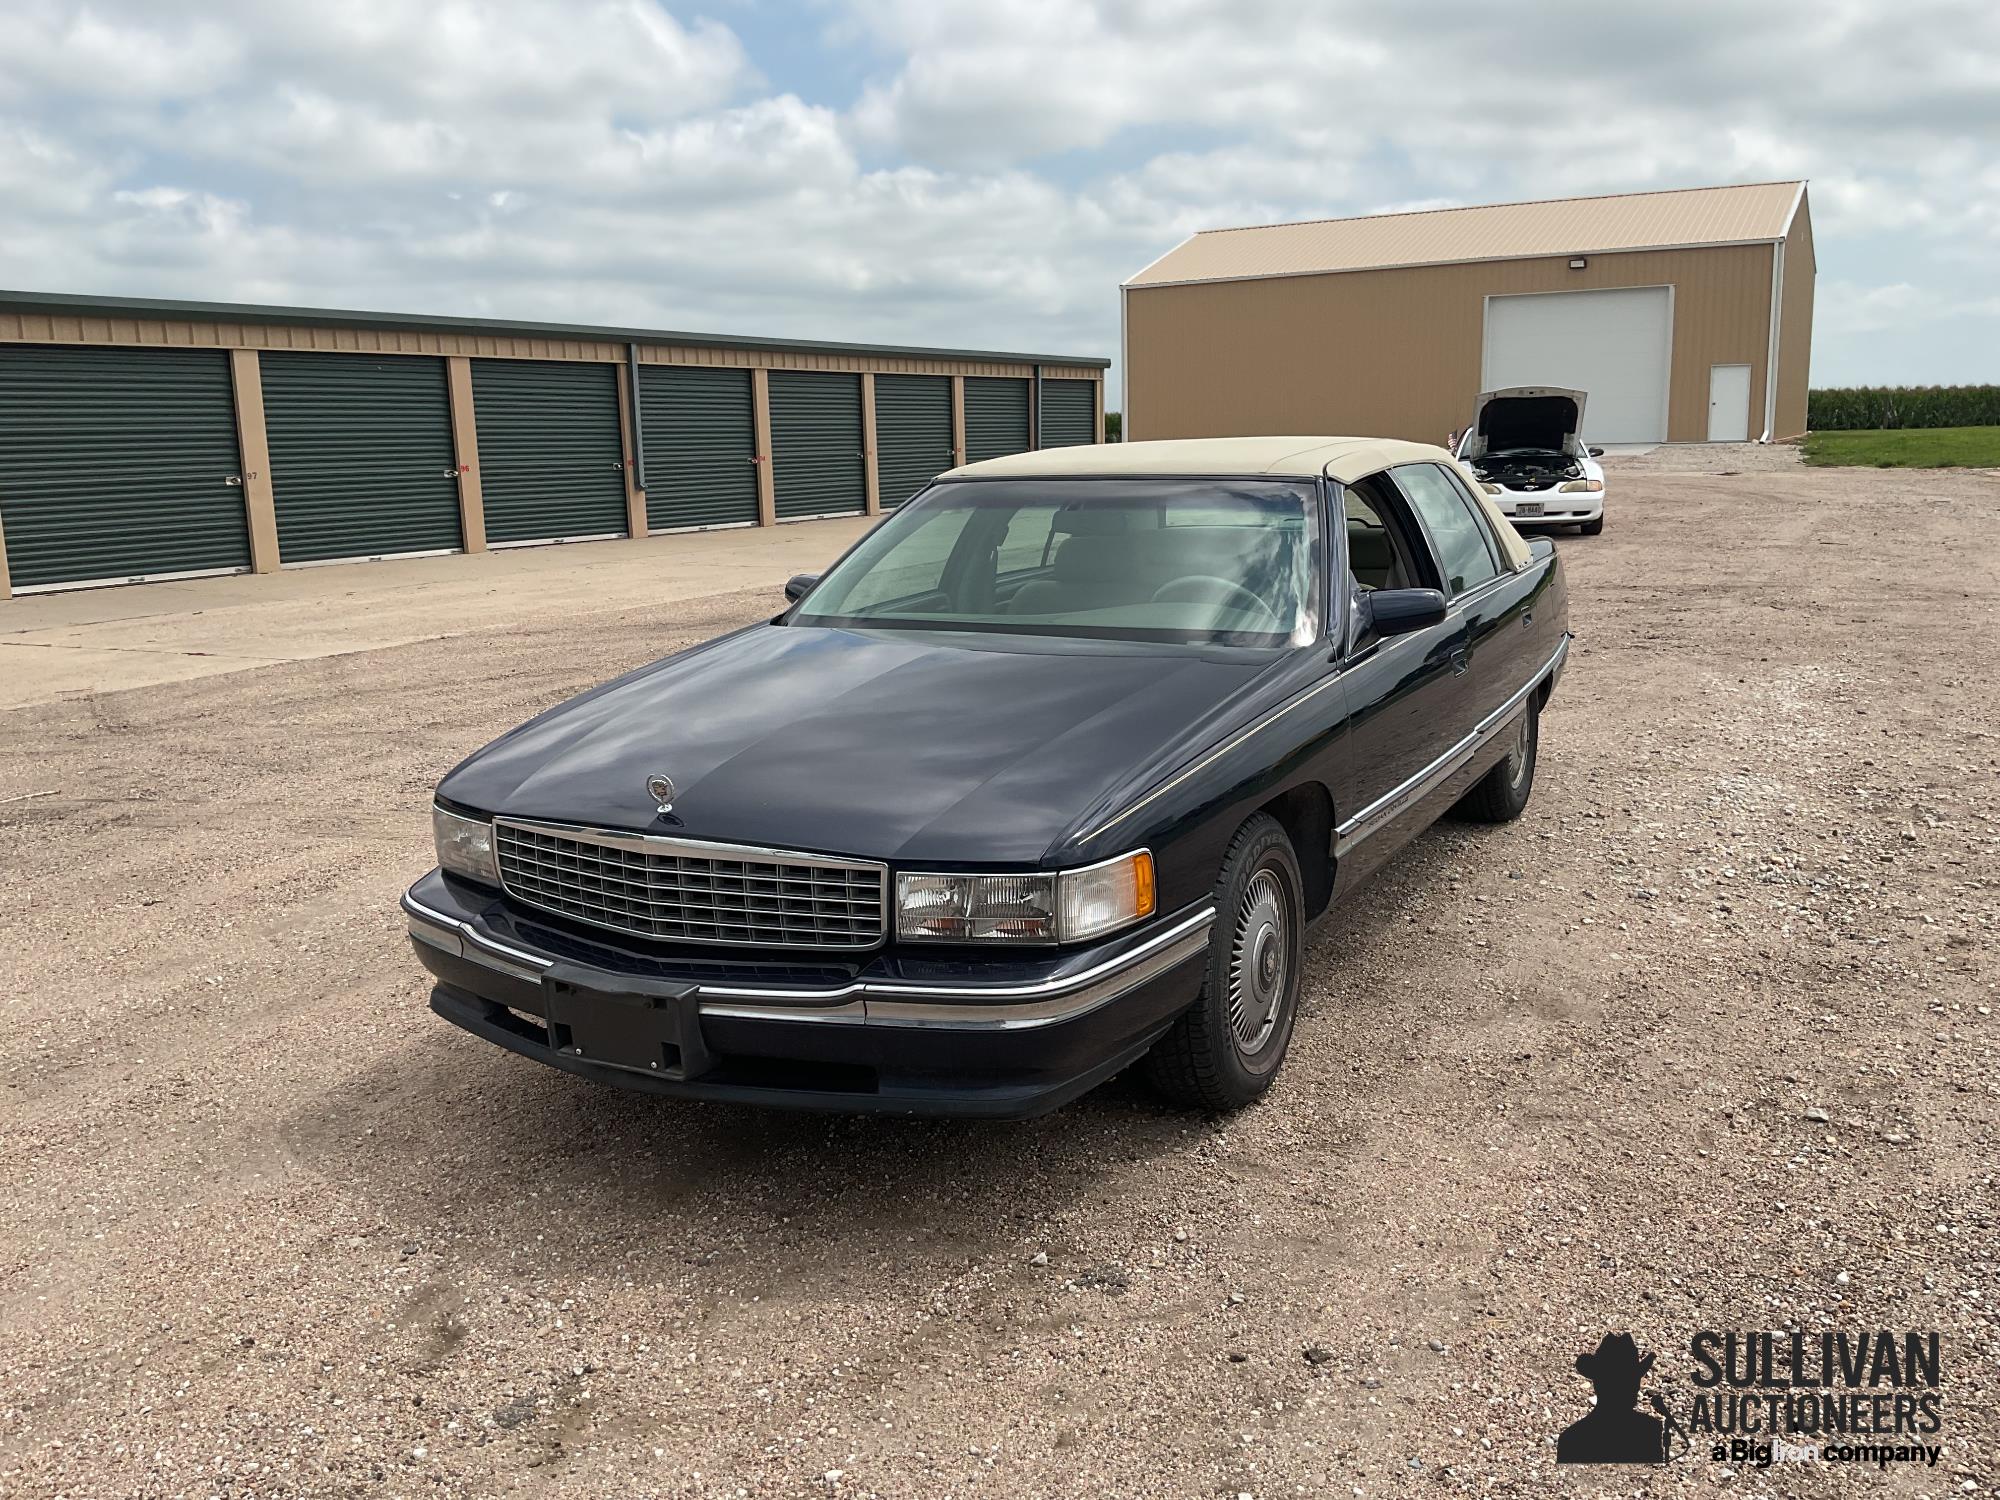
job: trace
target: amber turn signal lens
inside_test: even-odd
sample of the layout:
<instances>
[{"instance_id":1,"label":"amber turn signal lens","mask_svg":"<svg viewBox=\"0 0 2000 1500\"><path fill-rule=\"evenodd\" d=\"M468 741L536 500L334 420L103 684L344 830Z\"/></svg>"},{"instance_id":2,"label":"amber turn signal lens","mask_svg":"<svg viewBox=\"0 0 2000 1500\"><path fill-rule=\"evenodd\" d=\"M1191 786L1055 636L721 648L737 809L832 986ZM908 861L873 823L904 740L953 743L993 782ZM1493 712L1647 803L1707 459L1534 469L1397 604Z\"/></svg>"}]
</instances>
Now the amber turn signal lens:
<instances>
[{"instance_id":1,"label":"amber turn signal lens","mask_svg":"<svg viewBox=\"0 0 2000 1500\"><path fill-rule=\"evenodd\" d=\"M1139 851L1133 858L1133 875L1135 890L1135 914L1140 917L1151 915L1157 907L1157 897L1153 857L1149 851Z\"/></svg>"}]
</instances>

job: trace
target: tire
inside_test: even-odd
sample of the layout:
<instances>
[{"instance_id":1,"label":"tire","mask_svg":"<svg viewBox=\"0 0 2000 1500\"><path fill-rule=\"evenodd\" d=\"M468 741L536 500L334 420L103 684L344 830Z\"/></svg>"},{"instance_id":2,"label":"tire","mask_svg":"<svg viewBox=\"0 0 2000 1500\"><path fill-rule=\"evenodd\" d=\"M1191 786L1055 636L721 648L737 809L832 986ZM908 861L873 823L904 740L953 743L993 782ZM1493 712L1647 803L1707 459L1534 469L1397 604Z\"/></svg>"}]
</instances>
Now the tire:
<instances>
[{"instance_id":1,"label":"tire","mask_svg":"<svg viewBox=\"0 0 2000 1500\"><path fill-rule=\"evenodd\" d=\"M1581 535L1592 536L1600 535L1604 529L1604 517L1601 513L1598 517L1582 523L1579 528Z\"/></svg>"},{"instance_id":2,"label":"tire","mask_svg":"<svg viewBox=\"0 0 2000 1500\"><path fill-rule=\"evenodd\" d=\"M1296 852L1280 823L1260 813L1240 827L1222 863L1216 886L1216 920L1212 923L1203 992L1148 1054L1147 1069L1155 1087L1176 1104L1216 1112L1236 1110L1264 1095L1284 1060L1295 1024L1301 981L1304 922L1303 889Z\"/></svg>"},{"instance_id":3,"label":"tire","mask_svg":"<svg viewBox=\"0 0 2000 1500\"><path fill-rule=\"evenodd\" d=\"M1539 745L1539 709L1531 702L1524 712L1508 752L1458 802L1453 811L1463 818L1486 823L1501 823L1517 819L1525 809L1532 794Z\"/></svg>"}]
</instances>

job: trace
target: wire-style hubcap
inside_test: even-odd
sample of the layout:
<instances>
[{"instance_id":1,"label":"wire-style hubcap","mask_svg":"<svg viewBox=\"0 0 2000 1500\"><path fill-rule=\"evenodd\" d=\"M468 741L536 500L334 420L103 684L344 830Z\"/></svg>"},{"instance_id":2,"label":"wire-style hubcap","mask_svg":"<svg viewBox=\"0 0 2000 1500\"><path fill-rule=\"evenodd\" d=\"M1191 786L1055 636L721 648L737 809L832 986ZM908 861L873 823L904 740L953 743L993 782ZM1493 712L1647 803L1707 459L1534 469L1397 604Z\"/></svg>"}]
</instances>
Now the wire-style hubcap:
<instances>
[{"instance_id":1,"label":"wire-style hubcap","mask_svg":"<svg viewBox=\"0 0 2000 1500\"><path fill-rule=\"evenodd\" d=\"M1510 785L1516 789L1520 787L1527 773L1530 749L1531 720L1529 714L1523 713L1509 757Z\"/></svg>"},{"instance_id":2,"label":"wire-style hubcap","mask_svg":"<svg viewBox=\"0 0 2000 1500\"><path fill-rule=\"evenodd\" d=\"M1233 937L1229 977L1229 1022L1238 1050L1245 1057L1254 1056L1269 1042L1279 1023L1282 998L1286 989L1290 962L1287 903L1277 875L1265 869L1252 877L1238 912Z\"/></svg>"}]
</instances>

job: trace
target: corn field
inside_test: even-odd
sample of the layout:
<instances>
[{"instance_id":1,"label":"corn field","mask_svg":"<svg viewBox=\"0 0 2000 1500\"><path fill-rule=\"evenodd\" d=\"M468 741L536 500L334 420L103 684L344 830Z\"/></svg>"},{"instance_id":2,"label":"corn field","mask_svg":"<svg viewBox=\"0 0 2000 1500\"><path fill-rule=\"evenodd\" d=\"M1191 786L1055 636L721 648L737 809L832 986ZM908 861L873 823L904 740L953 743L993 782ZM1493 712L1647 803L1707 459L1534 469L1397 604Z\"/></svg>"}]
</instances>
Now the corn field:
<instances>
[{"instance_id":1,"label":"corn field","mask_svg":"<svg viewBox=\"0 0 2000 1500\"><path fill-rule=\"evenodd\" d=\"M1808 428L1815 431L1932 428L2000 425L2000 385L1972 386L1880 387L1814 389L1809 392Z\"/></svg>"}]
</instances>

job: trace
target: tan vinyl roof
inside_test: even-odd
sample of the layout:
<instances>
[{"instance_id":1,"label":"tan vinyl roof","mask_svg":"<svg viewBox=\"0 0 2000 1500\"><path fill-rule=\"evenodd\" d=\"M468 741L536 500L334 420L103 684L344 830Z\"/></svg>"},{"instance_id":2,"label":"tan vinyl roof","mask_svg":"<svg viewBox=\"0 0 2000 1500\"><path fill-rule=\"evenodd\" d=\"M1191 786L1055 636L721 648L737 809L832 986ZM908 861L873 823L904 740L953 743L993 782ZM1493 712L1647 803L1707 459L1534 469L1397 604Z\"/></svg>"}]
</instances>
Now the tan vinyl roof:
<instances>
[{"instance_id":1,"label":"tan vinyl roof","mask_svg":"<svg viewBox=\"0 0 2000 1500\"><path fill-rule=\"evenodd\" d=\"M1477 480L1441 447L1393 439L1315 436L1249 436L1070 446L1024 452L957 467L940 478L1007 478L1197 476L1316 477L1323 474L1347 484L1400 463L1439 463L1455 469L1487 513L1511 567L1517 570L1531 560L1527 547L1508 520L1486 498Z\"/></svg>"},{"instance_id":2,"label":"tan vinyl roof","mask_svg":"<svg viewBox=\"0 0 2000 1500\"><path fill-rule=\"evenodd\" d=\"M960 466L943 476L980 478L1065 476L1138 477L1163 475L1316 477L1326 472L1345 483L1396 463L1445 461L1449 456L1440 448L1393 439L1315 436L1247 436L1068 446L1029 451Z\"/></svg>"},{"instance_id":3,"label":"tan vinyl roof","mask_svg":"<svg viewBox=\"0 0 2000 1500\"><path fill-rule=\"evenodd\" d=\"M1783 239L1804 183L1792 181L1436 210L1201 231L1126 282L1132 287L1543 256L1605 253Z\"/></svg>"}]
</instances>

